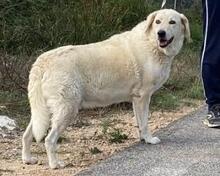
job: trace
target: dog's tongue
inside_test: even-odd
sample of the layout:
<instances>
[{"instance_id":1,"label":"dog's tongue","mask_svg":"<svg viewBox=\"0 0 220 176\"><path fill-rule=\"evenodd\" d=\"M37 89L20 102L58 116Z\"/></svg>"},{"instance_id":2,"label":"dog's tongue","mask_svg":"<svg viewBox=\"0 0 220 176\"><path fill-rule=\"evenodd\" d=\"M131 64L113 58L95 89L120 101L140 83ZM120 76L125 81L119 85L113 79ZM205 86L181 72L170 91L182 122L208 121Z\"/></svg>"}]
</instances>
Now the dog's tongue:
<instances>
[{"instance_id":1,"label":"dog's tongue","mask_svg":"<svg viewBox=\"0 0 220 176\"><path fill-rule=\"evenodd\" d=\"M166 40L160 40L160 45L159 43L160 47L166 47L168 45L168 41Z\"/></svg>"}]
</instances>

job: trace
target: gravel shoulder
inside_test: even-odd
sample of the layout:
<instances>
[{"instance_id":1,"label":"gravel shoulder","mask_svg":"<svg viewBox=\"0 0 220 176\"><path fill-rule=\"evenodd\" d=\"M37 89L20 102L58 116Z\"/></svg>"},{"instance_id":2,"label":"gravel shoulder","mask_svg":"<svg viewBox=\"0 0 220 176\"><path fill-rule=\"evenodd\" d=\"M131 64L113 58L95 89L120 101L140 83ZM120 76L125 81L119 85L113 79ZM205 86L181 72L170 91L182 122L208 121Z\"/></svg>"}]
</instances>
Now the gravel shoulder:
<instances>
[{"instance_id":1,"label":"gravel shoulder","mask_svg":"<svg viewBox=\"0 0 220 176\"><path fill-rule=\"evenodd\" d=\"M5 137L0 135L0 176L13 175L27 175L50 176L62 175L63 176L72 175L77 173L100 161L105 159L118 152L126 148L139 142L137 124L131 109L112 107L114 108L105 108L94 110L87 110L80 113L80 119L69 126L61 138L58 153L59 157L65 161L63 162L68 163L66 169L54 170L49 170L45 149L43 143L38 144L34 143L32 147L33 155L38 157L39 161L37 165L23 165L21 159L21 137L24 132L18 129L12 132ZM196 110L204 104L200 101L196 101L194 106L182 106L174 111L154 111L151 115L149 122L149 124L151 131L155 132L171 123ZM118 130L119 130L121 134L127 135L127 139L122 140L122 143L118 143L110 142L111 134Z\"/></svg>"}]
</instances>

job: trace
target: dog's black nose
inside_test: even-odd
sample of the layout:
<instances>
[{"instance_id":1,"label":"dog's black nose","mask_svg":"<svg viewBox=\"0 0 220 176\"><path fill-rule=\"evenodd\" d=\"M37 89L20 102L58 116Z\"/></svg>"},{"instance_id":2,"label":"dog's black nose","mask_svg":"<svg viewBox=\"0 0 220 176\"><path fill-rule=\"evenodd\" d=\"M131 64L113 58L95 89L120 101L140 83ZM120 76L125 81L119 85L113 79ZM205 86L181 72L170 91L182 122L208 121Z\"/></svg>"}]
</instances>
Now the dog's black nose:
<instances>
[{"instance_id":1,"label":"dog's black nose","mask_svg":"<svg viewBox=\"0 0 220 176\"><path fill-rule=\"evenodd\" d=\"M166 36L166 32L163 30L159 30L158 33L157 33L160 38L164 38Z\"/></svg>"}]
</instances>

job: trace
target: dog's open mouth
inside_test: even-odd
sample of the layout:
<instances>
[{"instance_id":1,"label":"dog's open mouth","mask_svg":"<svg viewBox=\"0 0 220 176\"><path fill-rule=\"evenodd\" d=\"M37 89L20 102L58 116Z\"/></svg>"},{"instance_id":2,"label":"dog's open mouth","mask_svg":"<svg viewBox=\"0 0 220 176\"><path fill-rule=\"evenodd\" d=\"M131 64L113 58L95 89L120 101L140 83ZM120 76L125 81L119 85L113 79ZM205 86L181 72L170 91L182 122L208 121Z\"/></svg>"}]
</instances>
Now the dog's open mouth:
<instances>
[{"instance_id":1,"label":"dog's open mouth","mask_svg":"<svg viewBox=\"0 0 220 176\"><path fill-rule=\"evenodd\" d=\"M174 38L175 37L172 37L168 40L164 38L159 39L159 45L161 48L165 48L166 47L171 43L172 43L172 42Z\"/></svg>"}]
</instances>

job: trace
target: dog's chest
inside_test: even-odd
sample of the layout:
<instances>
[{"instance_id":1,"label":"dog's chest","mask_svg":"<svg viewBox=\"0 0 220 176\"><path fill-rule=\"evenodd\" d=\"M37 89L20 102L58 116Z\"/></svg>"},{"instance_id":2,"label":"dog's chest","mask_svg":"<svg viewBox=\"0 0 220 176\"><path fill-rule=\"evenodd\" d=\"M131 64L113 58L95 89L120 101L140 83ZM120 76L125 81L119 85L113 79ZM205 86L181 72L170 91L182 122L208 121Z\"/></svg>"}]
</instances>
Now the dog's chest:
<instances>
[{"instance_id":1,"label":"dog's chest","mask_svg":"<svg viewBox=\"0 0 220 176\"><path fill-rule=\"evenodd\" d=\"M168 63L154 63L153 67L150 69L149 70L148 74L150 75L149 78L149 79L151 83L152 88L154 91L158 89L166 82L169 77L171 68L171 63L167 62Z\"/></svg>"}]
</instances>

